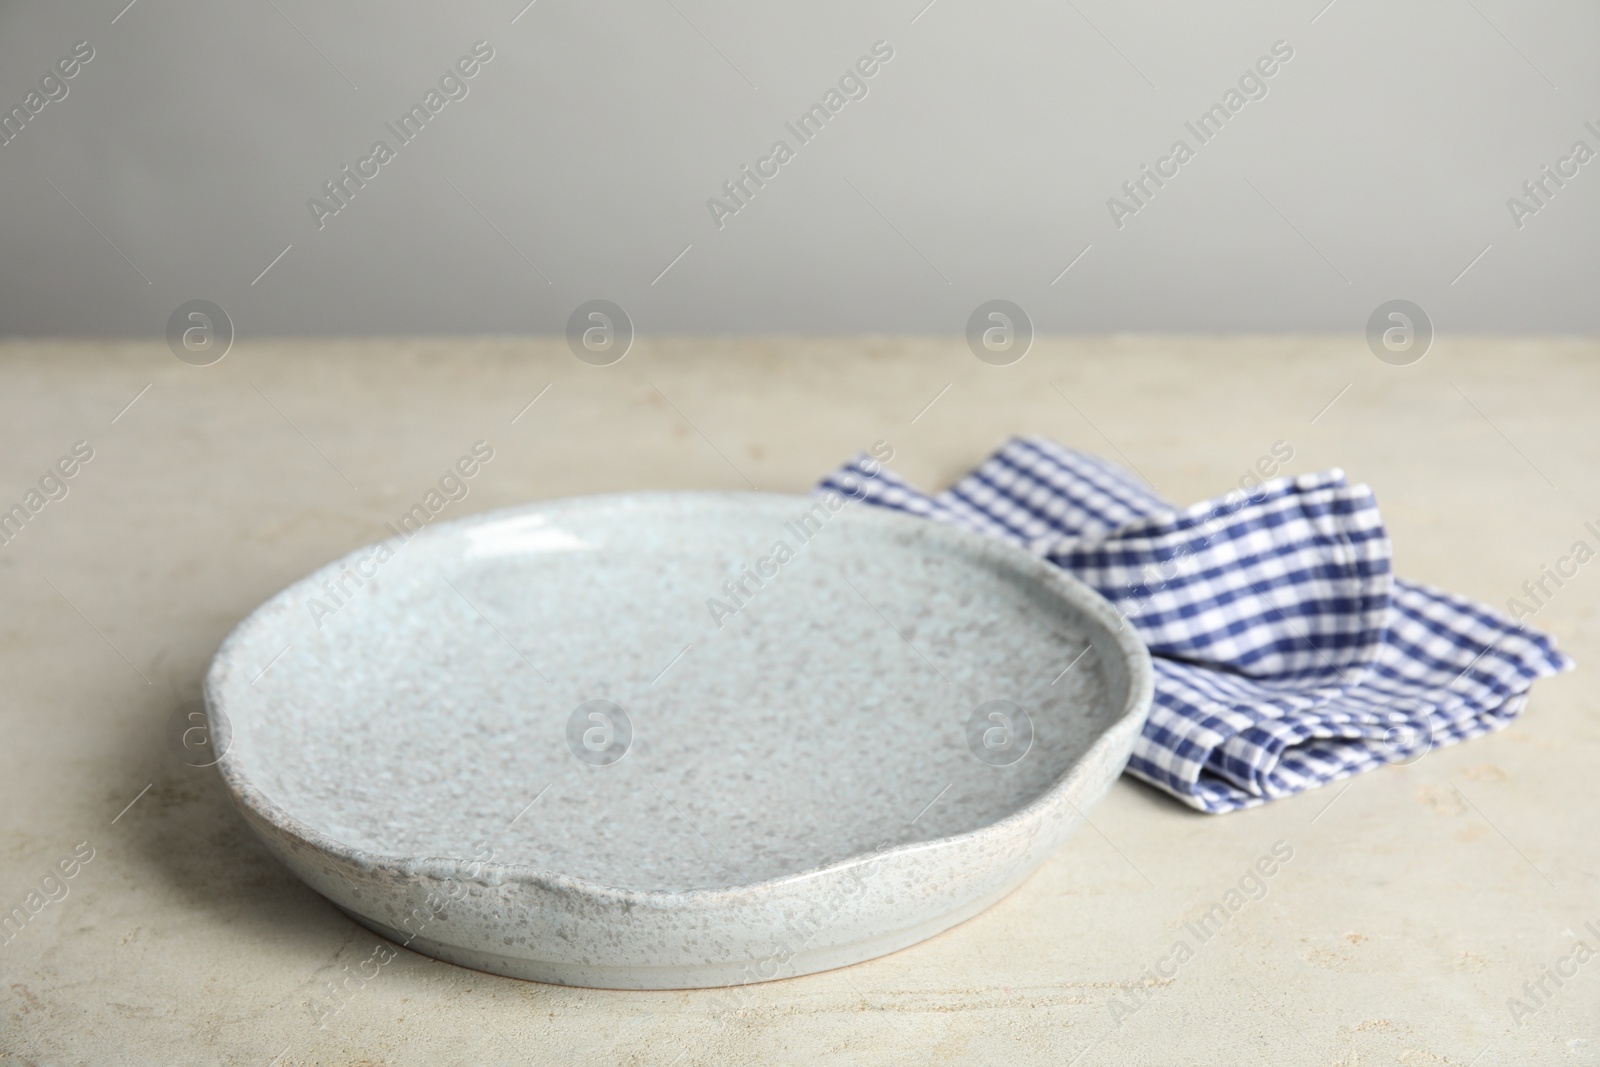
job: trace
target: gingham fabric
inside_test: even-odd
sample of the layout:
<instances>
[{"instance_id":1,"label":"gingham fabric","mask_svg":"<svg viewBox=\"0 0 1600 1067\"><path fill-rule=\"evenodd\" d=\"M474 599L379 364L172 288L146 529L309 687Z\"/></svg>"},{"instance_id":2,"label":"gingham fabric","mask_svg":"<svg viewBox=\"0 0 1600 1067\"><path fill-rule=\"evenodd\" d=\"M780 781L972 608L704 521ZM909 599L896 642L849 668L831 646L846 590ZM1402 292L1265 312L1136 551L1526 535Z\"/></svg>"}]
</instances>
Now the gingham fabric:
<instances>
[{"instance_id":1,"label":"gingham fabric","mask_svg":"<svg viewBox=\"0 0 1600 1067\"><path fill-rule=\"evenodd\" d=\"M966 528L1016 544L1067 570L1105 596L1148 643L1155 667L1154 706L1126 770L1204 812L1221 814L1290 795L1506 726L1524 706L1532 680L1573 666L1549 638L1470 601L1392 576L1390 544L1370 488L1348 484L1340 470L1277 479L1178 511L1120 468L1042 438L1015 438L955 485L934 497L922 493L862 455L819 484L855 500Z\"/></svg>"}]
</instances>

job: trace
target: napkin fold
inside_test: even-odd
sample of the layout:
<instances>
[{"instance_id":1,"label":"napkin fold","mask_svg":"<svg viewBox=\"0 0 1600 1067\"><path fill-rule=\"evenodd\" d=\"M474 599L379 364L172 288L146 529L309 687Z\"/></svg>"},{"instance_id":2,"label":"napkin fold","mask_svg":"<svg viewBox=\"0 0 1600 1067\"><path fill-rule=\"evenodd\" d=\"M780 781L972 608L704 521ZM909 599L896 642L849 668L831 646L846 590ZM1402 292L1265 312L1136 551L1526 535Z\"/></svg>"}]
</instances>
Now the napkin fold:
<instances>
[{"instance_id":1,"label":"napkin fold","mask_svg":"<svg viewBox=\"0 0 1600 1067\"><path fill-rule=\"evenodd\" d=\"M1370 488L1348 484L1340 469L1282 478L1178 510L1119 467L1041 437L1014 438L950 489L930 497L863 454L820 482L818 489L1010 541L1068 571L1106 597L1145 641L1154 657L1155 691L1151 713L1126 770L1203 812L1220 813L1251 807L1502 728L1522 710L1533 680L1574 666L1548 637L1468 600L1392 576L1390 543Z\"/></svg>"}]
</instances>

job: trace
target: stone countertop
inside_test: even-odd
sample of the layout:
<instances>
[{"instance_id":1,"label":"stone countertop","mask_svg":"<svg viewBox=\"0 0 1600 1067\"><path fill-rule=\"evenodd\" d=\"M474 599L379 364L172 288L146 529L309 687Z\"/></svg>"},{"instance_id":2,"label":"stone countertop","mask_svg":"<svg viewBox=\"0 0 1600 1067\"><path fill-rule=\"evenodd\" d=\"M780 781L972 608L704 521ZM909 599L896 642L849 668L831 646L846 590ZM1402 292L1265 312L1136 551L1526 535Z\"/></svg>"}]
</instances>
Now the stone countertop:
<instances>
[{"instance_id":1,"label":"stone countertop","mask_svg":"<svg viewBox=\"0 0 1600 1067\"><path fill-rule=\"evenodd\" d=\"M18 502L82 440L94 453L0 554L1 913L47 887L53 896L0 949L0 1062L775 1064L1473 1064L1600 1064L1600 964L1569 955L1579 939L1600 950L1600 715L1582 674L1600 661L1600 563L1556 586L1533 620L1579 660L1580 671L1538 683L1525 714L1506 731L1238 815L1205 817L1126 777L1056 857L995 908L919 946L844 970L745 988L734 1011L714 992L614 992L548 986L475 973L402 950L319 1027L311 1001L371 957L379 941L279 867L245 828L214 773L177 760L165 740L222 637L252 607L297 577L382 533L477 439L497 450L451 515L565 495L652 488L806 490L823 472L877 440L893 445L892 469L925 488L942 488L1012 433L1041 433L1134 467L1166 496L1183 504L1231 489L1273 446L1292 448L1289 473L1339 466L1374 487L1394 540L1397 572L1502 606L1600 525L1600 343L1583 339L1440 339L1421 363L1397 368L1377 361L1359 337L1045 339L1009 368L978 363L959 339L803 338L643 341L611 368L580 364L558 339L243 342L213 367L185 366L160 343L0 342L0 506ZM1275 847L1293 856L1221 930L1202 941L1190 926Z\"/></svg>"}]
</instances>

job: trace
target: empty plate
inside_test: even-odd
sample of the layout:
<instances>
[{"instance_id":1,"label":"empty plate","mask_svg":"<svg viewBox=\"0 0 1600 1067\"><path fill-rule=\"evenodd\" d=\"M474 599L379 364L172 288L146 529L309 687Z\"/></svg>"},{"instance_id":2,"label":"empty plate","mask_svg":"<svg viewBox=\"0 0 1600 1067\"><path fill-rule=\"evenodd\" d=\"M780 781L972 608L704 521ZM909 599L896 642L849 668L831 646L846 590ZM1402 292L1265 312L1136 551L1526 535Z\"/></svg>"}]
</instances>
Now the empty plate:
<instances>
[{"instance_id":1,"label":"empty plate","mask_svg":"<svg viewBox=\"0 0 1600 1067\"><path fill-rule=\"evenodd\" d=\"M1152 674L1144 646L1100 596L1025 551L942 525L826 497L665 492L547 502L398 532L303 579L255 610L223 643L207 676L206 697L221 773L249 823L297 875L368 928L428 955L493 973L587 987L662 988L732 985L834 968L901 949L974 915L1012 890L1055 849L1122 770L1149 707Z\"/></svg>"}]
</instances>

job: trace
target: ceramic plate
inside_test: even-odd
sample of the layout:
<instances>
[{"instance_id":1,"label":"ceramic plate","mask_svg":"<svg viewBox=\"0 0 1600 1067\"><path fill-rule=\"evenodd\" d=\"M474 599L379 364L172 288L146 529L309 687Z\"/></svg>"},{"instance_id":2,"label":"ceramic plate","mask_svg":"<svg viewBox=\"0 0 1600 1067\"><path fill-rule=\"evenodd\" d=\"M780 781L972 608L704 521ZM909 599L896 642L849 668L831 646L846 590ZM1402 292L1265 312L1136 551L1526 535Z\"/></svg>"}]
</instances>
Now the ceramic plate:
<instances>
[{"instance_id":1,"label":"ceramic plate","mask_svg":"<svg viewBox=\"0 0 1600 1067\"><path fill-rule=\"evenodd\" d=\"M296 874L368 928L430 956L499 974L586 987L661 988L729 985L835 968L909 946L978 913L1017 886L1061 841L1122 770L1148 709L1152 678L1145 648L1096 593L1027 553L953 528L841 500L756 494L634 494L548 502L420 528L351 554L293 585L254 611L221 646L205 687L220 770L249 823Z\"/></svg>"}]
</instances>

